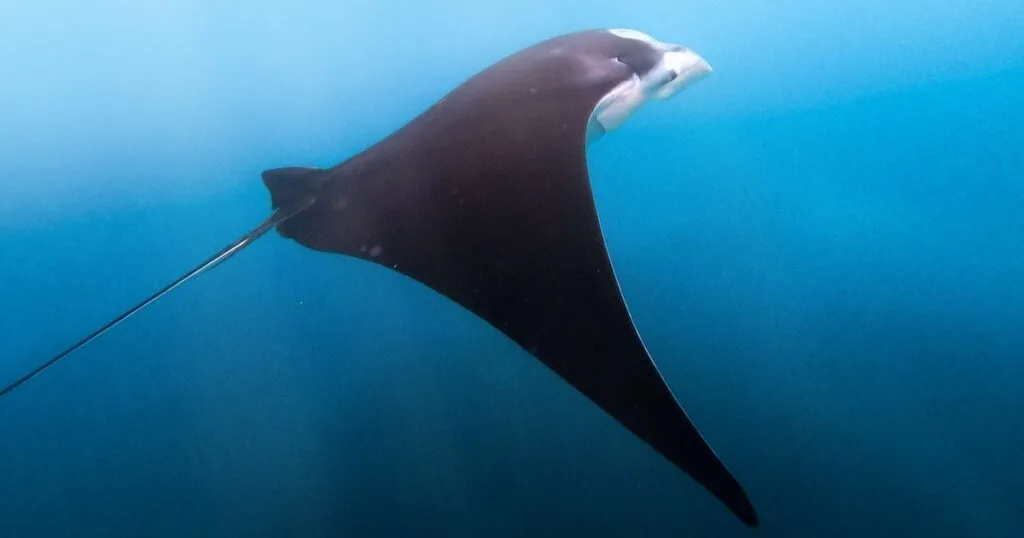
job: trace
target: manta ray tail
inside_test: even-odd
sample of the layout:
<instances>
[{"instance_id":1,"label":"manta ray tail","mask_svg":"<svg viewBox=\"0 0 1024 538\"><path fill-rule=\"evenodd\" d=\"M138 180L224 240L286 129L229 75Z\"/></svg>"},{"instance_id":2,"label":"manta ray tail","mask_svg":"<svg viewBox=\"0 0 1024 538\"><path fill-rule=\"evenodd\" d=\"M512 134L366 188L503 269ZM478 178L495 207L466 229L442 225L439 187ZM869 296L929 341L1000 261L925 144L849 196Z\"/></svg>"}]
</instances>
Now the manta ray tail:
<instances>
[{"instance_id":1,"label":"manta ray tail","mask_svg":"<svg viewBox=\"0 0 1024 538\"><path fill-rule=\"evenodd\" d=\"M0 389L1 398L40 374L55 364L91 342L130 317L134 315L186 282L215 267L236 254L275 227L300 213L310 206L315 200L312 190L296 188L296 186L280 188L272 198L274 212L258 226L176 279L92 332L63 351L47 360L19 378ZM299 175L296 171L305 171L306 185L314 175L311 169L290 168L285 170L286 174ZM264 179L269 183L276 177L274 169L264 172Z\"/></svg>"},{"instance_id":2,"label":"manta ray tail","mask_svg":"<svg viewBox=\"0 0 1024 538\"><path fill-rule=\"evenodd\" d=\"M328 171L320 168L293 166L266 170L262 174L262 178L271 196L271 207L275 210L284 207L299 205L304 205L303 210L311 204L319 187L331 176ZM287 219L282 219L280 223Z\"/></svg>"}]
</instances>

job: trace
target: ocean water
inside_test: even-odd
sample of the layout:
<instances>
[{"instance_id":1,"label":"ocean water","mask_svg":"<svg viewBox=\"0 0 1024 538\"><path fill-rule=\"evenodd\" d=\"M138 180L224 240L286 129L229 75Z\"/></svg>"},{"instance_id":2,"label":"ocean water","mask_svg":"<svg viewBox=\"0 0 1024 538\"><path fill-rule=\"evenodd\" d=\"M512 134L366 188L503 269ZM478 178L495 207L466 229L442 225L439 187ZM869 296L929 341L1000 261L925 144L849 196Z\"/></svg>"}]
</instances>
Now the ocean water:
<instances>
[{"instance_id":1,"label":"ocean water","mask_svg":"<svg viewBox=\"0 0 1024 538\"><path fill-rule=\"evenodd\" d=\"M0 538L135 536L249 537L532 536L1013 537L1024 533L1024 148L1024 5L1017 1L635 1L399 2L109 0L87 3L45 0L0 4L0 380L14 379L245 232L266 216L269 202L258 172L281 165L333 165L387 135L467 77L507 54L552 35L592 27L632 27L693 48L715 66L714 74L668 102L653 103L588 152L595 194L610 252L638 328L681 403L751 496L763 525L747 530L714 499L495 330L422 286L369 264L311 251L272 235L161 301L0 401Z\"/></svg>"}]
</instances>

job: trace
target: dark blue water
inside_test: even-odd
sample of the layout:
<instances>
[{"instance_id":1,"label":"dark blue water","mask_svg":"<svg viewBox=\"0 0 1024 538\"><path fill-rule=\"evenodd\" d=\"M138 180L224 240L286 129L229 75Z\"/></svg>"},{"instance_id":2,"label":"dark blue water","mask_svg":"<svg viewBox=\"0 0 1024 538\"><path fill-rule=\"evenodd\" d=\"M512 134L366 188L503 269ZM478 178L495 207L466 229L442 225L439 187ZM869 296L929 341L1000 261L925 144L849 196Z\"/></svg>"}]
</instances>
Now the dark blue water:
<instances>
[{"instance_id":1,"label":"dark blue water","mask_svg":"<svg viewBox=\"0 0 1024 538\"><path fill-rule=\"evenodd\" d=\"M87 15L72 16L52 4L8 10L1 64L20 81L0 91L11 107L0 125L0 169L8 192L0 204L0 377L14 378L243 233L266 215L268 201L257 173L275 165L331 165L382 137L482 66L532 41L582 27L626 24L693 47L712 61L716 74L671 101L652 105L589 152L594 187L612 258L640 331L669 383L702 431L747 489L763 521L760 531L747 531L716 501L496 331L436 294L398 275L356 260L312 252L270 235L227 264L183 288L0 402L0 537L128 536L949 536L1008 537L1024 535L1024 428L1024 77L1024 56L1005 30L1024 15L1008 3L950 3L943 16L905 6L882 16L840 1L834 16L807 3L753 4L740 11L692 5L675 30L664 2L641 6L511 3L490 8L452 3L452 10L394 7L286 7L262 1L246 12L219 2L206 7L109 2Z\"/></svg>"}]
</instances>

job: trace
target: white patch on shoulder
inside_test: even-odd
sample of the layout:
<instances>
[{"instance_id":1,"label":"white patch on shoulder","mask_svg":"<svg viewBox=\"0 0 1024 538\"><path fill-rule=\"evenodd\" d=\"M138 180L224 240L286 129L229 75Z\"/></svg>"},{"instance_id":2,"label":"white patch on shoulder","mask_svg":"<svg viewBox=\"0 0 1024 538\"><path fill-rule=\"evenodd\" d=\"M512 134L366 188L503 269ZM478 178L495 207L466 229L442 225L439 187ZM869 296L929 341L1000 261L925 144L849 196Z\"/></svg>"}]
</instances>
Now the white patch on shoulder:
<instances>
[{"instance_id":1,"label":"white patch on shoulder","mask_svg":"<svg viewBox=\"0 0 1024 538\"><path fill-rule=\"evenodd\" d=\"M646 42L652 44L659 42L648 34L632 29L608 29L607 31L612 34L625 39L632 39Z\"/></svg>"}]
</instances>

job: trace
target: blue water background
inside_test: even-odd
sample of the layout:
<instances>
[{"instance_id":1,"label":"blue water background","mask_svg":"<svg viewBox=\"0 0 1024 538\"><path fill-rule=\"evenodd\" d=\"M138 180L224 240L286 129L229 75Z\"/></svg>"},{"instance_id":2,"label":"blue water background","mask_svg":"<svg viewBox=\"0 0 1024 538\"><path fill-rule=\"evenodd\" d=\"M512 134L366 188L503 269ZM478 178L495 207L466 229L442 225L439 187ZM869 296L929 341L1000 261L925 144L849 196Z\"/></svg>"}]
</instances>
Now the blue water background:
<instances>
[{"instance_id":1,"label":"blue water background","mask_svg":"<svg viewBox=\"0 0 1024 538\"><path fill-rule=\"evenodd\" d=\"M763 520L762 530L748 531L711 497L496 331L420 285L364 262L316 253L272 235L133 319L0 402L0 537L185 536L520 536L1011 537L1024 535L1024 47L1024 5L1017 1L500 1L132 1L40 1L0 5L0 379L14 378L243 233L267 215L268 199L257 174L276 165L332 165L385 136L474 72L517 49L555 34L591 27L633 27L694 48L713 64L715 74L669 102L652 104L589 152L594 187L611 254L640 331L670 384L702 431L749 492Z\"/></svg>"}]
</instances>

